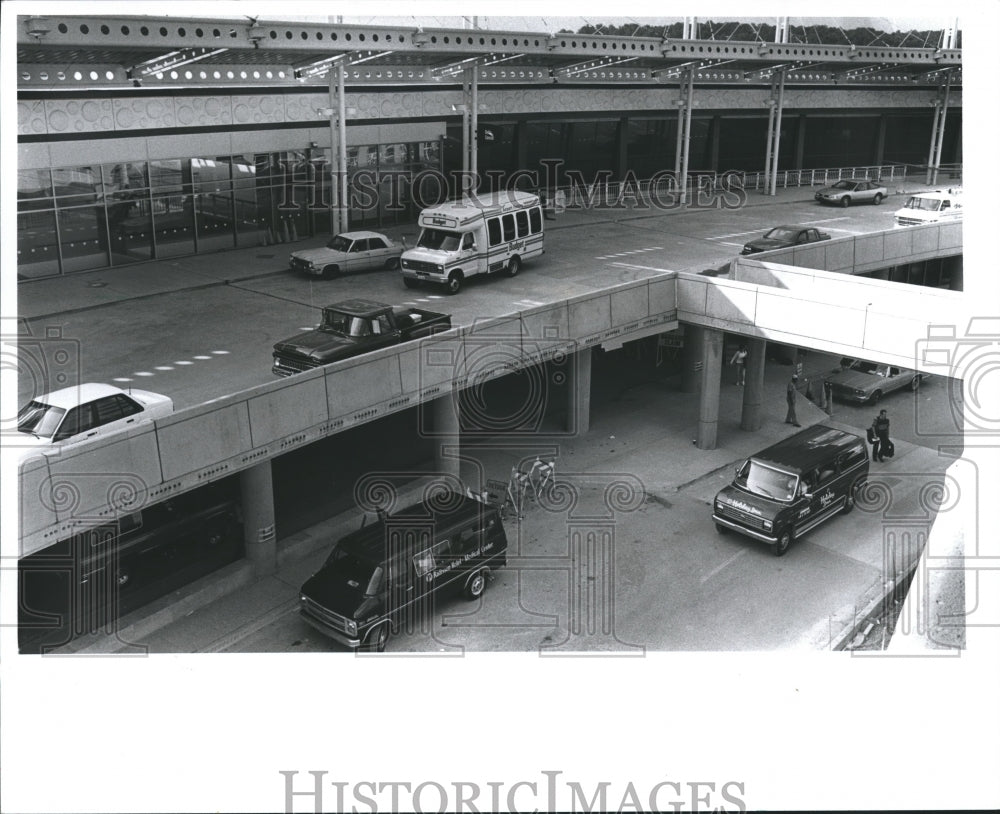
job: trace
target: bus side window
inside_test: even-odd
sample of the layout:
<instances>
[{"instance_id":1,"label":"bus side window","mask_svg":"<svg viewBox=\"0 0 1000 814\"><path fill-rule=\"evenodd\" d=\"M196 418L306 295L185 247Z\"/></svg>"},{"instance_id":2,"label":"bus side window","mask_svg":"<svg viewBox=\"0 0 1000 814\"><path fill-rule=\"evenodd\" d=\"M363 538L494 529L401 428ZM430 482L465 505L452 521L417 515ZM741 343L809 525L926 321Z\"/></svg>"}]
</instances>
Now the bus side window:
<instances>
[{"instance_id":1,"label":"bus side window","mask_svg":"<svg viewBox=\"0 0 1000 814\"><path fill-rule=\"evenodd\" d=\"M517 233L519 238L526 238L529 234L528 214L526 210L521 210L516 212Z\"/></svg>"},{"instance_id":2,"label":"bus side window","mask_svg":"<svg viewBox=\"0 0 1000 814\"><path fill-rule=\"evenodd\" d=\"M508 242L512 241L516 238L514 216L513 214L504 214L502 219L504 242Z\"/></svg>"},{"instance_id":3,"label":"bus side window","mask_svg":"<svg viewBox=\"0 0 1000 814\"><path fill-rule=\"evenodd\" d=\"M530 228L531 234L536 234L542 231L542 217L540 207L534 207L529 211L530 219Z\"/></svg>"},{"instance_id":4,"label":"bus side window","mask_svg":"<svg viewBox=\"0 0 1000 814\"><path fill-rule=\"evenodd\" d=\"M502 242L500 218L494 217L487 220L489 246L494 247Z\"/></svg>"}]
</instances>

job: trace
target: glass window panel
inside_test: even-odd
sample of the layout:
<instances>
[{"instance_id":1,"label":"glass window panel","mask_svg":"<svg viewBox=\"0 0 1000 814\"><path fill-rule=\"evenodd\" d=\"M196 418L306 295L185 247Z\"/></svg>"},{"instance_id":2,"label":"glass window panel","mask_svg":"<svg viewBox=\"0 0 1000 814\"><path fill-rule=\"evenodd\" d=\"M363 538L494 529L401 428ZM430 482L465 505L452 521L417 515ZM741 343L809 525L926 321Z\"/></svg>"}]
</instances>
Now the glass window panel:
<instances>
[{"instance_id":1,"label":"glass window panel","mask_svg":"<svg viewBox=\"0 0 1000 814\"><path fill-rule=\"evenodd\" d=\"M80 166L81 167L57 168L52 171L53 186L58 206L71 206L91 202L96 202L103 194L103 185L100 172L100 167Z\"/></svg>"},{"instance_id":2,"label":"glass window panel","mask_svg":"<svg viewBox=\"0 0 1000 814\"><path fill-rule=\"evenodd\" d=\"M183 187L184 180L182 162L179 158L174 160L159 160L149 162L149 169L150 185L154 192L180 191Z\"/></svg>"},{"instance_id":3,"label":"glass window panel","mask_svg":"<svg viewBox=\"0 0 1000 814\"><path fill-rule=\"evenodd\" d=\"M110 196L117 192L143 190L149 187L146 162L123 162L114 164L105 164L102 168L102 176L106 193Z\"/></svg>"},{"instance_id":4,"label":"glass window panel","mask_svg":"<svg viewBox=\"0 0 1000 814\"><path fill-rule=\"evenodd\" d=\"M61 209L58 213L58 226L63 259L63 269L65 273L109 266L108 241L108 226L105 209L102 205Z\"/></svg>"},{"instance_id":5,"label":"glass window panel","mask_svg":"<svg viewBox=\"0 0 1000 814\"><path fill-rule=\"evenodd\" d=\"M151 205L156 251L156 257L161 258L194 253L194 243L193 209L191 197L179 193L153 196Z\"/></svg>"},{"instance_id":6,"label":"glass window panel","mask_svg":"<svg viewBox=\"0 0 1000 814\"><path fill-rule=\"evenodd\" d=\"M198 251L208 251L232 248L234 244L234 226L232 209L233 201L232 192L203 192L192 197L193 202L198 241Z\"/></svg>"},{"instance_id":7,"label":"glass window panel","mask_svg":"<svg viewBox=\"0 0 1000 814\"><path fill-rule=\"evenodd\" d=\"M58 253L54 212L50 210L19 213L17 221L17 271L19 279L49 276L59 273Z\"/></svg>"},{"instance_id":8,"label":"glass window panel","mask_svg":"<svg viewBox=\"0 0 1000 814\"><path fill-rule=\"evenodd\" d=\"M37 169L25 170L18 170L18 201L19 209L23 210L31 207L23 206L25 202L51 198L53 193L52 186L51 172L47 169ZM50 207L52 201L48 201L45 205Z\"/></svg>"},{"instance_id":9,"label":"glass window panel","mask_svg":"<svg viewBox=\"0 0 1000 814\"><path fill-rule=\"evenodd\" d=\"M127 188L108 196L106 204L110 241L111 261L114 266L152 259L152 220L151 215L152 205L148 189Z\"/></svg>"},{"instance_id":10,"label":"glass window panel","mask_svg":"<svg viewBox=\"0 0 1000 814\"><path fill-rule=\"evenodd\" d=\"M223 159L205 158L191 158L191 180L195 191L210 191L214 192L227 190L231 188L230 182L232 173L228 157Z\"/></svg>"}]
</instances>

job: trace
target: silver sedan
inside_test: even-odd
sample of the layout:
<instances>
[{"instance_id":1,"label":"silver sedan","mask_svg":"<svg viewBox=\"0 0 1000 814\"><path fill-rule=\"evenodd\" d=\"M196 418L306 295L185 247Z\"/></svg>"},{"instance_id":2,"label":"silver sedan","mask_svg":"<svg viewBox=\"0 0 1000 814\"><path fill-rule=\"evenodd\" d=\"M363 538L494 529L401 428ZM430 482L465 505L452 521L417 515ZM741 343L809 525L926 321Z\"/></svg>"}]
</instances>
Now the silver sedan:
<instances>
[{"instance_id":1,"label":"silver sedan","mask_svg":"<svg viewBox=\"0 0 1000 814\"><path fill-rule=\"evenodd\" d=\"M843 179L828 187L819 190L814 196L817 201L847 207L854 203L870 203L878 206L888 194L888 190L878 182L864 179Z\"/></svg>"}]
</instances>

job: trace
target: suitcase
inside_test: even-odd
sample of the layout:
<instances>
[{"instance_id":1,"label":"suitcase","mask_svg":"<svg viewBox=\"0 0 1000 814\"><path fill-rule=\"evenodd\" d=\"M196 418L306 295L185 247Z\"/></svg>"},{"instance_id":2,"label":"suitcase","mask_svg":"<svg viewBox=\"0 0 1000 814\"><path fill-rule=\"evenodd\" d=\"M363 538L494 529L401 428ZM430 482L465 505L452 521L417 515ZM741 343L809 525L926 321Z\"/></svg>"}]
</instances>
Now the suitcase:
<instances>
[{"instance_id":1,"label":"suitcase","mask_svg":"<svg viewBox=\"0 0 1000 814\"><path fill-rule=\"evenodd\" d=\"M891 440L887 442L885 450L882 453L883 456L887 458L892 458L894 455L894 445Z\"/></svg>"}]
</instances>

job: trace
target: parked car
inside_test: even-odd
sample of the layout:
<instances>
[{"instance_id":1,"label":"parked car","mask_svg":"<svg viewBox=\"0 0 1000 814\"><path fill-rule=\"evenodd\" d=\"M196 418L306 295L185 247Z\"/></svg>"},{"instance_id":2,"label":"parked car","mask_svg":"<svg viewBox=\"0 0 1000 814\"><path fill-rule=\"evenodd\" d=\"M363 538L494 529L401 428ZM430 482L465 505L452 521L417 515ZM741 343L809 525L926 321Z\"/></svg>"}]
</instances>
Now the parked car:
<instances>
[{"instance_id":1,"label":"parked car","mask_svg":"<svg viewBox=\"0 0 1000 814\"><path fill-rule=\"evenodd\" d=\"M760 238L747 242L742 249L742 254L744 255L807 244L830 239L830 235L813 227L790 225L784 225L773 228Z\"/></svg>"},{"instance_id":2,"label":"parked car","mask_svg":"<svg viewBox=\"0 0 1000 814\"><path fill-rule=\"evenodd\" d=\"M828 376L825 380L832 386L832 396L841 400L859 403L876 404L885 394L902 389L917 390L923 378L923 374L900 367L861 360L843 359L839 369Z\"/></svg>"},{"instance_id":3,"label":"parked car","mask_svg":"<svg viewBox=\"0 0 1000 814\"><path fill-rule=\"evenodd\" d=\"M131 389L127 392L110 385L98 383L84 383L34 398L19 411L17 423L18 431L26 436L20 443L34 446L80 440L105 435L123 428L130 427L168 415L173 412L173 402L169 397L143 390Z\"/></svg>"},{"instance_id":4,"label":"parked car","mask_svg":"<svg viewBox=\"0 0 1000 814\"><path fill-rule=\"evenodd\" d=\"M336 235L322 248L300 250L290 255L289 265L291 270L325 278L330 278L343 274L397 268L404 246L395 243L383 234L367 231L355 231Z\"/></svg>"},{"instance_id":5,"label":"parked car","mask_svg":"<svg viewBox=\"0 0 1000 814\"><path fill-rule=\"evenodd\" d=\"M297 334L274 345L272 373L279 376L287 376L381 348L446 331L451 327L451 315L421 309L397 307L364 299L352 299L324 307L322 321L315 329Z\"/></svg>"},{"instance_id":6,"label":"parked car","mask_svg":"<svg viewBox=\"0 0 1000 814\"><path fill-rule=\"evenodd\" d=\"M815 193L815 199L822 203L835 204L843 207L847 207L854 203L870 203L878 206L888 195L888 189L877 181L872 181L865 179L843 179L828 187L822 189Z\"/></svg>"}]
</instances>

